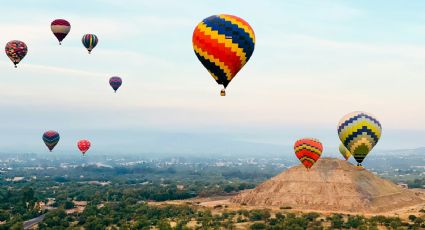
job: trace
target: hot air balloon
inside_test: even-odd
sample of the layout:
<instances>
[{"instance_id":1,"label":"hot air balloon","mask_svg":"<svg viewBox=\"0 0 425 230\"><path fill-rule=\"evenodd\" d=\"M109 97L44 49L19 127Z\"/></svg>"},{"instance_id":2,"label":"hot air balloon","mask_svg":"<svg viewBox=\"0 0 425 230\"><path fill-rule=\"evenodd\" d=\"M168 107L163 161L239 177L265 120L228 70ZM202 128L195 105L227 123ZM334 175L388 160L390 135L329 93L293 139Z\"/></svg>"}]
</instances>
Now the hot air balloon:
<instances>
[{"instance_id":1,"label":"hot air balloon","mask_svg":"<svg viewBox=\"0 0 425 230\"><path fill-rule=\"evenodd\" d=\"M323 147L320 141L316 139L312 138L302 138L304 139L300 139L295 142L294 147L295 153L297 157L306 168L308 169L312 167L320 157L322 153L323 149Z\"/></svg>"},{"instance_id":2,"label":"hot air balloon","mask_svg":"<svg viewBox=\"0 0 425 230\"><path fill-rule=\"evenodd\" d=\"M62 40L65 38L70 31L71 27L70 23L66 20L62 19L55 19L51 24L51 30L58 40L60 45L61 45Z\"/></svg>"},{"instance_id":3,"label":"hot air balloon","mask_svg":"<svg viewBox=\"0 0 425 230\"><path fill-rule=\"evenodd\" d=\"M121 78L117 76L114 76L110 78L109 81L110 86L112 87L115 92L119 89L118 88L122 85L122 80Z\"/></svg>"},{"instance_id":4,"label":"hot air balloon","mask_svg":"<svg viewBox=\"0 0 425 230\"><path fill-rule=\"evenodd\" d=\"M55 146L56 146L60 139L60 136L58 132L51 130L44 132L42 138L45 144L48 148L51 152Z\"/></svg>"},{"instance_id":5,"label":"hot air balloon","mask_svg":"<svg viewBox=\"0 0 425 230\"><path fill-rule=\"evenodd\" d=\"M82 140L81 140L77 142L77 146L82 153L83 155L87 152L85 151L88 151L91 145L91 144L89 140L84 139Z\"/></svg>"},{"instance_id":6,"label":"hot air balloon","mask_svg":"<svg viewBox=\"0 0 425 230\"><path fill-rule=\"evenodd\" d=\"M339 137L344 146L347 148L357 162L359 167L362 167L361 164L365 158L372 149L377 143L381 135L382 128L380 123L373 115L363 112L357 111L348 114L343 117L340 121L337 129Z\"/></svg>"},{"instance_id":7,"label":"hot air balloon","mask_svg":"<svg viewBox=\"0 0 425 230\"><path fill-rule=\"evenodd\" d=\"M5 47L5 51L7 55L14 64L15 68L17 68L17 64L26 56L28 49L25 43L21 41L17 40L13 40L9 42L8 42Z\"/></svg>"},{"instance_id":8,"label":"hot air balloon","mask_svg":"<svg viewBox=\"0 0 425 230\"><path fill-rule=\"evenodd\" d=\"M341 143L339 147L339 150L341 154L345 159L346 161L350 158L351 154L347 148Z\"/></svg>"},{"instance_id":9,"label":"hot air balloon","mask_svg":"<svg viewBox=\"0 0 425 230\"><path fill-rule=\"evenodd\" d=\"M89 53L90 54L93 48L97 45L98 41L98 39L96 35L92 34L85 34L82 38L82 42L84 46L85 46Z\"/></svg>"},{"instance_id":10,"label":"hot air balloon","mask_svg":"<svg viewBox=\"0 0 425 230\"><path fill-rule=\"evenodd\" d=\"M212 76L218 84L223 85L224 89L221 90L221 95L225 97L225 90L229 83L248 61L253 53L255 44L255 35L253 30L247 22L240 18L232 15L221 14L208 17L198 24L194 30L192 40L195 53L199 60Z\"/></svg>"}]
</instances>

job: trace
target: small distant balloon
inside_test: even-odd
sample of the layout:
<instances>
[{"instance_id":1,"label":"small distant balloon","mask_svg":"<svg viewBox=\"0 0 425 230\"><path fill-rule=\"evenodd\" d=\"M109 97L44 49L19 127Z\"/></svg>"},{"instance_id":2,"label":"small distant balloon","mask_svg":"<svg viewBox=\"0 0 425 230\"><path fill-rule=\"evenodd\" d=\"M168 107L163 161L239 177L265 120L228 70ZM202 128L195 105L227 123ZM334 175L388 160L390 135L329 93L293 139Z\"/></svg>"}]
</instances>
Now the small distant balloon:
<instances>
[{"instance_id":1,"label":"small distant balloon","mask_svg":"<svg viewBox=\"0 0 425 230\"><path fill-rule=\"evenodd\" d=\"M44 133L42 137L42 138L45 144L51 152L54 148L58 143L60 139L60 137L59 133L53 130L50 130L45 132Z\"/></svg>"},{"instance_id":2,"label":"small distant balloon","mask_svg":"<svg viewBox=\"0 0 425 230\"><path fill-rule=\"evenodd\" d=\"M17 64L25 57L28 51L28 49L25 43L21 41L17 40L12 40L6 44L5 49L6 54L14 64L15 68L17 68Z\"/></svg>"},{"instance_id":3,"label":"small distant balloon","mask_svg":"<svg viewBox=\"0 0 425 230\"><path fill-rule=\"evenodd\" d=\"M87 152L85 151L88 151L91 145L91 144L89 140L84 139L82 140L81 140L77 142L77 146L82 153L83 155Z\"/></svg>"},{"instance_id":4,"label":"small distant balloon","mask_svg":"<svg viewBox=\"0 0 425 230\"><path fill-rule=\"evenodd\" d=\"M321 142L319 140L312 138L304 138L296 141L294 145L294 150L297 157L301 162L307 169L311 168L321 156L323 150L323 146Z\"/></svg>"},{"instance_id":5,"label":"small distant balloon","mask_svg":"<svg viewBox=\"0 0 425 230\"><path fill-rule=\"evenodd\" d=\"M244 20L236 16L223 14L210 16L206 18L197 25L194 30L192 39L194 52L199 60L219 85L223 85L224 89L221 90L221 96L225 96L225 90L228 85L236 75L249 60L254 51L255 43L255 35L253 30L249 24Z\"/></svg>"},{"instance_id":6,"label":"small distant balloon","mask_svg":"<svg viewBox=\"0 0 425 230\"><path fill-rule=\"evenodd\" d=\"M85 34L82 38L82 42L86 49L88 50L89 54L90 54L93 48L95 48L98 42L98 39L96 35L92 34Z\"/></svg>"},{"instance_id":7,"label":"small distant balloon","mask_svg":"<svg viewBox=\"0 0 425 230\"><path fill-rule=\"evenodd\" d=\"M110 78L109 81L110 86L112 87L115 92L119 89L122 84L122 80L121 78L117 76L114 76Z\"/></svg>"},{"instance_id":8,"label":"small distant balloon","mask_svg":"<svg viewBox=\"0 0 425 230\"><path fill-rule=\"evenodd\" d=\"M350 158L351 154L347 148L341 143L339 147L339 151L346 161L347 160Z\"/></svg>"},{"instance_id":9,"label":"small distant balloon","mask_svg":"<svg viewBox=\"0 0 425 230\"><path fill-rule=\"evenodd\" d=\"M70 23L66 20L62 19L55 19L51 24L51 30L58 40L60 45L61 45L62 40L65 38L70 31L71 27Z\"/></svg>"}]
</instances>

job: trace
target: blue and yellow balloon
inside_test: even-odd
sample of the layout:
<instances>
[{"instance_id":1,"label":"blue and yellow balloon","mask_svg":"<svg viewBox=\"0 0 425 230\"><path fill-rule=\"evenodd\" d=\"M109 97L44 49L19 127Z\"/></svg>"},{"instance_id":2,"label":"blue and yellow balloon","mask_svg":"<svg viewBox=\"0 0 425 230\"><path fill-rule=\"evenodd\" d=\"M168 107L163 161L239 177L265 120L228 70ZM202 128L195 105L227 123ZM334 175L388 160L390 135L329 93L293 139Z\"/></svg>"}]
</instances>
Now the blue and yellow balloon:
<instances>
[{"instance_id":1,"label":"blue and yellow balloon","mask_svg":"<svg viewBox=\"0 0 425 230\"><path fill-rule=\"evenodd\" d=\"M363 161L368 154L377 143L381 136L382 127L380 123L376 117L366 112L357 111L348 114L343 117L339 122L337 131L340 139L342 143L348 150L352 155L357 162L359 167Z\"/></svg>"},{"instance_id":2,"label":"blue and yellow balloon","mask_svg":"<svg viewBox=\"0 0 425 230\"><path fill-rule=\"evenodd\" d=\"M339 151L346 161L350 158L351 154L347 148L341 143L339 147Z\"/></svg>"}]
</instances>

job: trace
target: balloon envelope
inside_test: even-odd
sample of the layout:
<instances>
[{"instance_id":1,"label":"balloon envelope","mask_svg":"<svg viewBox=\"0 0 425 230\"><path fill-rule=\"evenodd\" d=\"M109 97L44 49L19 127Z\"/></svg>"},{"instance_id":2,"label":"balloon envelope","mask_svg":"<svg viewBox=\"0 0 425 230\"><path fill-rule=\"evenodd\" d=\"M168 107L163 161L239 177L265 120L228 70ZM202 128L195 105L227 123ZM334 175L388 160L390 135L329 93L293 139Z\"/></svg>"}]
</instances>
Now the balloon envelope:
<instances>
[{"instance_id":1,"label":"balloon envelope","mask_svg":"<svg viewBox=\"0 0 425 230\"><path fill-rule=\"evenodd\" d=\"M114 89L115 93L118 89L122 84L122 80L121 78L117 76L114 76L110 78L109 81L110 86Z\"/></svg>"},{"instance_id":2,"label":"balloon envelope","mask_svg":"<svg viewBox=\"0 0 425 230\"><path fill-rule=\"evenodd\" d=\"M6 54L14 64L15 66L26 56L28 49L25 43L21 41L17 40L13 40L13 41L8 42L5 47L5 50Z\"/></svg>"},{"instance_id":3,"label":"balloon envelope","mask_svg":"<svg viewBox=\"0 0 425 230\"><path fill-rule=\"evenodd\" d=\"M96 35L92 34L85 34L82 38L82 42L85 47L88 51L90 54L92 50L97 44L98 42L98 39Z\"/></svg>"},{"instance_id":4,"label":"balloon envelope","mask_svg":"<svg viewBox=\"0 0 425 230\"><path fill-rule=\"evenodd\" d=\"M255 35L253 30L247 22L238 17L230 15L221 14L211 16L205 19L197 25L193 33L192 41L195 53L199 60L217 82L226 88L230 82L240 70L249 60L254 50L255 44Z\"/></svg>"},{"instance_id":5,"label":"balloon envelope","mask_svg":"<svg viewBox=\"0 0 425 230\"><path fill-rule=\"evenodd\" d=\"M347 148L341 143L339 147L339 151L346 161L347 160L350 158L351 154Z\"/></svg>"},{"instance_id":6,"label":"balloon envelope","mask_svg":"<svg viewBox=\"0 0 425 230\"><path fill-rule=\"evenodd\" d=\"M55 146L56 146L60 139L60 137L59 133L53 130L50 130L45 132L44 133L42 137L42 138L45 144L48 148L51 152Z\"/></svg>"},{"instance_id":7,"label":"balloon envelope","mask_svg":"<svg viewBox=\"0 0 425 230\"><path fill-rule=\"evenodd\" d=\"M86 152L87 151L88 151L91 145L90 141L85 139L81 140L77 142L77 146L82 153L85 154Z\"/></svg>"},{"instance_id":8,"label":"balloon envelope","mask_svg":"<svg viewBox=\"0 0 425 230\"><path fill-rule=\"evenodd\" d=\"M340 121L337 129L339 137L344 146L346 147L360 165L368 154L377 143L380 138L382 129L380 122L372 115L365 112L357 111L348 114L343 117Z\"/></svg>"},{"instance_id":9,"label":"balloon envelope","mask_svg":"<svg viewBox=\"0 0 425 230\"><path fill-rule=\"evenodd\" d=\"M61 45L61 42L67 35L70 32L71 26L69 22L63 19L55 19L51 24L51 30L58 40Z\"/></svg>"},{"instance_id":10,"label":"balloon envelope","mask_svg":"<svg viewBox=\"0 0 425 230\"><path fill-rule=\"evenodd\" d=\"M296 141L294 145L294 150L297 157L301 162L307 169L311 168L321 156L323 150L323 146L319 140L312 138L304 138Z\"/></svg>"}]
</instances>

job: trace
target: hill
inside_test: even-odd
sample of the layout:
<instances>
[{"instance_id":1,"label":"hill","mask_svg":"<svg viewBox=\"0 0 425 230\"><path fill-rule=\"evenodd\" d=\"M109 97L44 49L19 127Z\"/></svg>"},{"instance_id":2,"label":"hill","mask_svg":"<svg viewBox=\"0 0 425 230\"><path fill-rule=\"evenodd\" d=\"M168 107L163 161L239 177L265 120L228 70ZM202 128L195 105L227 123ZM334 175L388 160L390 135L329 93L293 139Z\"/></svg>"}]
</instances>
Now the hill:
<instances>
[{"instance_id":1,"label":"hill","mask_svg":"<svg viewBox=\"0 0 425 230\"><path fill-rule=\"evenodd\" d=\"M245 191L231 198L230 202L252 206L285 207L289 207L301 210L311 210L341 212L359 212L380 213L411 206L421 204L425 202L425 196L423 192L404 189L390 181L381 178L370 172L366 169L360 169L352 164L342 160L330 158L323 158L318 161L309 171L301 165L295 166L264 182L254 189Z\"/></svg>"}]
</instances>

